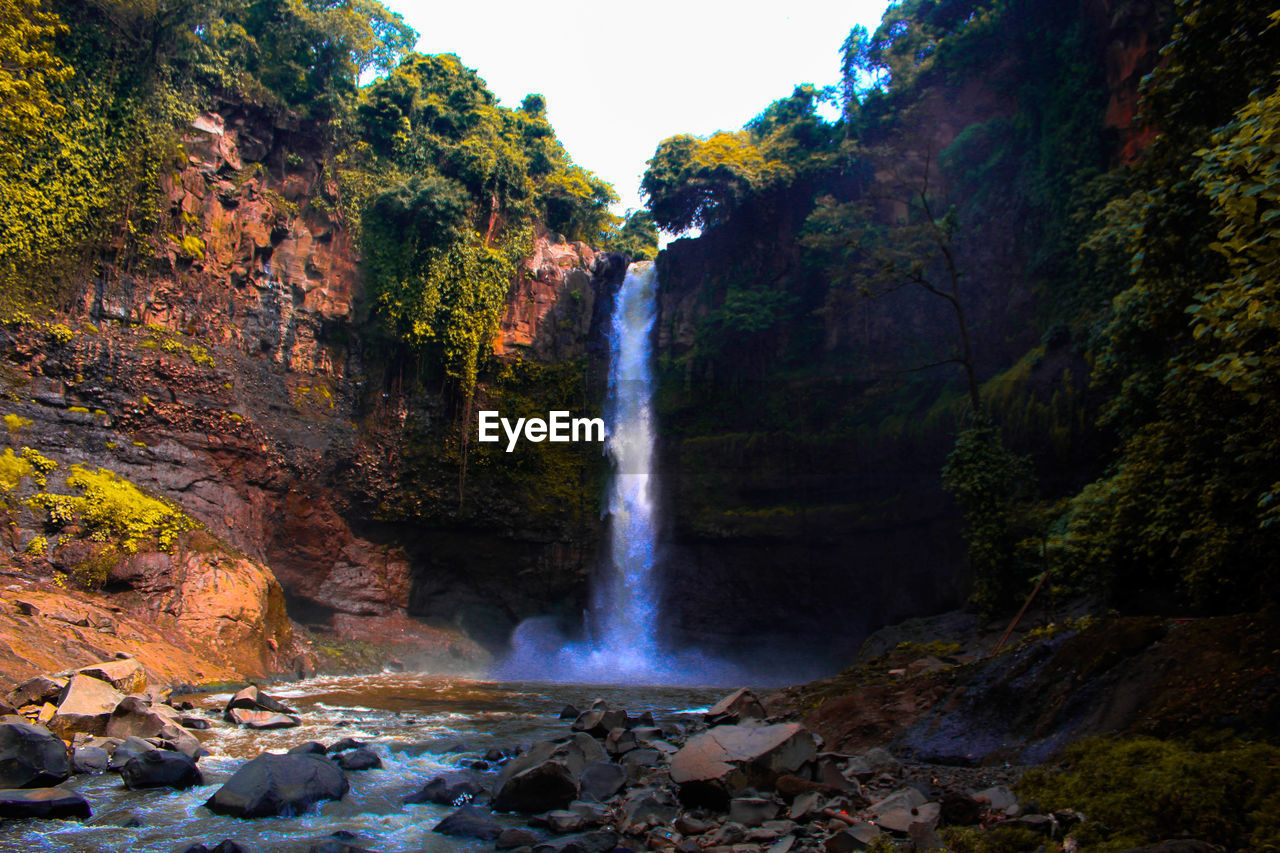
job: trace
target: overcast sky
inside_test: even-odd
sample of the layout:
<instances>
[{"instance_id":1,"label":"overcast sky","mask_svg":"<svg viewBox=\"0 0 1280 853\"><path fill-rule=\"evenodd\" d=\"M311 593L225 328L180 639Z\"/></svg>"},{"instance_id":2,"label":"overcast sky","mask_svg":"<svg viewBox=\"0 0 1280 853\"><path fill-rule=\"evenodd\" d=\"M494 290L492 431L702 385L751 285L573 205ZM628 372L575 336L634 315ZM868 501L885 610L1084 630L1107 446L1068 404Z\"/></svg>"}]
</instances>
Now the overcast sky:
<instances>
[{"instance_id":1,"label":"overcast sky","mask_svg":"<svg viewBox=\"0 0 1280 853\"><path fill-rule=\"evenodd\" d=\"M874 31L888 0L784 0L757 5L696 0L652 0L644 4L573 0L551 3L528 0L452 0L442 3L419 0L383 0L421 34L417 49L425 53L454 53L483 77L504 106L516 107L526 94L537 92L547 97L549 119L574 160L612 183L622 198L617 212L641 206L638 182L659 140L682 132L705 136L718 130L736 130L775 99L789 95L797 83L834 84L839 75L839 47L853 25L860 23Z\"/></svg>"}]
</instances>

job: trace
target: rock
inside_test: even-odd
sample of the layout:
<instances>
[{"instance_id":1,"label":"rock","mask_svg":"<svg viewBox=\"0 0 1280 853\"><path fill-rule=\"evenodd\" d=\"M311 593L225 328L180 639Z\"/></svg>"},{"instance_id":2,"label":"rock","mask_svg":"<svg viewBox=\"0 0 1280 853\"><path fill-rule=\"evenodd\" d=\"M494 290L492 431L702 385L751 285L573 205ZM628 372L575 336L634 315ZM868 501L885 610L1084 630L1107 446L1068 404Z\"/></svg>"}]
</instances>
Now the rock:
<instances>
[{"instance_id":1,"label":"rock","mask_svg":"<svg viewBox=\"0 0 1280 853\"><path fill-rule=\"evenodd\" d=\"M0 788L6 789L27 788L43 788L55 785L67 779L71 773L71 763L65 743L44 727L23 723L2 723L0 727Z\"/></svg>"},{"instance_id":2,"label":"rock","mask_svg":"<svg viewBox=\"0 0 1280 853\"><path fill-rule=\"evenodd\" d=\"M795 722L763 726L722 725L693 736L671 759L671 777L680 787L681 798L691 805L702 804L724 810L731 796L749 787L765 790L771 789L778 776L796 773L817 755L816 741L808 730Z\"/></svg>"},{"instance_id":3,"label":"rock","mask_svg":"<svg viewBox=\"0 0 1280 853\"><path fill-rule=\"evenodd\" d=\"M908 833L915 851L944 850L945 846L934 831L934 827L922 822L915 822L910 825Z\"/></svg>"},{"instance_id":4,"label":"rock","mask_svg":"<svg viewBox=\"0 0 1280 853\"><path fill-rule=\"evenodd\" d=\"M610 810L603 804L583 801L576 801L571 803L568 810L581 816L585 827L593 827L603 825L610 820Z\"/></svg>"},{"instance_id":5,"label":"rock","mask_svg":"<svg viewBox=\"0 0 1280 853\"><path fill-rule=\"evenodd\" d=\"M458 806L465 805L484 792L484 787L471 777L463 774L453 773L435 777L416 792L404 798L404 804L422 804L429 803Z\"/></svg>"},{"instance_id":6,"label":"rock","mask_svg":"<svg viewBox=\"0 0 1280 853\"><path fill-rule=\"evenodd\" d=\"M357 749L363 747L366 743L357 739L348 737L339 740L327 748L327 752L331 755L340 753L345 751ZM464 750L449 750L452 751L466 751Z\"/></svg>"},{"instance_id":7,"label":"rock","mask_svg":"<svg viewBox=\"0 0 1280 853\"><path fill-rule=\"evenodd\" d=\"M607 752L611 755L621 755L638 747L638 741L634 731L621 727L610 729L605 738L604 745Z\"/></svg>"},{"instance_id":8,"label":"rock","mask_svg":"<svg viewBox=\"0 0 1280 853\"><path fill-rule=\"evenodd\" d=\"M148 677L143 665L133 658L107 661L80 668L76 673L106 682L123 694L141 693L147 689Z\"/></svg>"},{"instance_id":9,"label":"rock","mask_svg":"<svg viewBox=\"0 0 1280 853\"><path fill-rule=\"evenodd\" d=\"M327 754L327 749L322 743L315 741L308 741L297 745L289 749L286 754L302 754L323 755Z\"/></svg>"},{"instance_id":10,"label":"rock","mask_svg":"<svg viewBox=\"0 0 1280 853\"><path fill-rule=\"evenodd\" d=\"M492 818L488 811L472 805L466 805L449 814L432 828L433 832L449 836L490 840L496 839L501 833L503 828Z\"/></svg>"},{"instance_id":11,"label":"rock","mask_svg":"<svg viewBox=\"0 0 1280 853\"><path fill-rule=\"evenodd\" d=\"M296 716L264 710L251 710L236 708L228 711L226 716L229 721L253 730L269 730L295 727L301 724L300 718Z\"/></svg>"},{"instance_id":12,"label":"rock","mask_svg":"<svg viewBox=\"0 0 1280 853\"><path fill-rule=\"evenodd\" d=\"M764 720L767 716L762 704L748 688L742 688L722 699L709 709L704 716L708 725L713 726L739 723L748 720Z\"/></svg>"},{"instance_id":13,"label":"rock","mask_svg":"<svg viewBox=\"0 0 1280 853\"><path fill-rule=\"evenodd\" d=\"M538 843L538 835L530 830L522 828L504 828L495 839L494 845L497 850L504 851L524 847L531 847Z\"/></svg>"},{"instance_id":14,"label":"rock","mask_svg":"<svg viewBox=\"0 0 1280 853\"><path fill-rule=\"evenodd\" d=\"M703 834L712 828L713 824L709 821L696 818L689 815L682 815L675 821L674 826L676 830L686 836Z\"/></svg>"},{"instance_id":15,"label":"rock","mask_svg":"<svg viewBox=\"0 0 1280 853\"><path fill-rule=\"evenodd\" d=\"M908 787L899 790L868 807L867 812L879 827L902 834L907 833L912 823L919 822L928 823L931 830L936 825L940 814L940 805L936 803L927 803L925 796L915 788Z\"/></svg>"},{"instance_id":16,"label":"rock","mask_svg":"<svg viewBox=\"0 0 1280 853\"><path fill-rule=\"evenodd\" d=\"M8 702L16 708L30 705L42 705L57 700L67 685L67 679L50 677L41 675L29 679L23 682L8 695Z\"/></svg>"},{"instance_id":17,"label":"rock","mask_svg":"<svg viewBox=\"0 0 1280 853\"><path fill-rule=\"evenodd\" d=\"M228 839L223 841L211 848L203 844L198 844L187 848L181 853L249 853L248 850L235 842Z\"/></svg>"},{"instance_id":18,"label":"rock","mask_svg":"<svg viewBox=\"0 0 1280 853\"><path fill-rule=\"evenodd\" d=\"M1018 815L1019 807L1015 795L1005 786L995 786L976 793L973 798L980 803L987 803L991 811L1009 816L1014 816Z\"/></svg>"},{"instance_id":19,"label":"rock","mask_svg":"<svg viewBox=\"0 0 1280 853\"><path fill-rule=\"evenodd\" d=\"M165 750L152 750L133 757L125 763L120 772L125 785L132 790L145 788L168 787L181 790L197 785L203 784L203 778L194 760L180 752Z\"/></svg>"},{"instance_id":20,"label":"rock","mask_svg":"<svg viewBox=\"0 0 1280 853\"><path fill-rule=\"evenodd\" d=\"M359 771L382 768L382 761L374 750L366 746L362 746L340 753L335 760L342 769L348 771Z\"/></svg>"},{"instance_id":21,"label":"rock","mask_svg":"<svg viewBox=\"0 0 1280 853\"><path fill-rule=\"evenodd\" d=\"M84 819L92 814L87 802L80 794L65 788L55 786L19 789L0 789L0 819L11 819L41 818L46 819Z\"/></svg>"},{"instance_id":22,"label":"rock","mask_svg":"<svg viewBox=\"0 0 1280 853\"><path fill-rule=\"evenodd\" d=\"M77 674L70 679L49 725L50 730L59 735L68 738L76 732L83 732L104 736L112 713L125 697L107 682L81 674Z\"/></svg>"},{"instance_id":23,"label":"rock","mask_svg":"<svg viewBox=\"0 0 1280 853\"><path fill-rule=\"evenodd\" d=\"M824 841L824 847L827 853L846 853L868 849L874 841L880 837L882 833L875 825L865 822L860 822L850 827L837 832Z\"/></svg>"},{"instance_id":24,"label":"rock","mask_svg":"<svg viewBox=\"0 0 1280 853\"><path fill-rule=\"evenodd\" d=\"M234 709L240 709L250 711L268 711L285 715L297 715L298 712L259 690L255 685L249 685L236 693L228 702L224 709L224 717L233 722L229 713Z\"/></svg>"},{"instance_id":25,"label":"rock","mask_svg":"<svg viewBox=\"0 0 1280 853\"><path fill-rule=\"evenodd\" d=\"M793 801L788 814L789 818L794 821L800 821L820 812L822 807L823 799L822 795L816 791L810 791L797 795Z\"/></svg>"},{"instance_id":26,"label":"rock","mask_svg":"<svg viewBox=\"0 0 1280 853\"><path fill-rule=\"evenodd\" d=\"M559 714L559 719L564 720L575 720L583 713L572 704L566 704Z\"/></svg>"},{"instance_id":27,"label":"rock","mask_svg":"<svg viewBox=\"0 0 1280 853\"><path fill-rule=\"evenodd\" d=\"M747 832L745 827L735 822L728 821L707 834L704 839L703 846L710 847L717 847L730 846L745 841Z\"/></svg>"},{"instance_id":28,"label":"rock","mask_svg":"<svg viewBox=\"0 0 1280 853\"><path fill-rule=\"evenodd\" d=\"M111 759L107 768L114 771L120 771L126 763L134 757L155 749L154 745L145 740L135 737L129 737L117 745L111 753Z\"/></svg>"},{"instance_id":29,"label":"rock","mask_svg":"<svg viewBox=\"0 0 1280 853\"><path fill-rule=\"evenodd\" d=\"M348 792L349 785L344 773L329 760L312 755L283 755L263 754L240 767L232 776L205 804L213 813L249 818L279 815L296 815L313 803L323 800L339 800Z\"/></svg>"},{"instance_id":30,"label":"rock","mask_svg":"<svg viewBox=\"0 0 1280 853\"><path fill-rule=\"evenodd\" d=\"M614 796L625 784L627 776L626 770L618 765L608 761L598 761L590 764L586 767L579 778L580 795L584 799L603 802Z\"/></svg>"},{"instance_id":31,"label":"rock","mask_svg":"<svg viewBox=\"0 0 1280 853\"><path fill-rule=\"evenodd\" d=\"M620 727L624 728L628 727L628 717L625 711L602 708L594 708L581 714L571 726L571 730L577 732L583 732L595 738L605 738L611 729Z\"/></svg>"},{"instance_id":32,"label":"rock","mask_svg":"<svg viewBox=\"0 0 1280 853\"><path fill-rule=\"evenodd\" d=\"M124 698L112 712L106 728L106 736L121 738L135 737L142 738L159 738L172 743L181 752L195 760L207 753L198 739L179 722L180 716L176 710L162 703L150 702L138 696L130 696Z\"/></svg>"},{"instance_id":33,"label":"rock","mask_svg":"<svg viewBox=\"0 0 1280 853\"><path fill-rule=\"evenodd\" d=\"M766 853L789 853L797 840L794 835L786 835L769 847Z\"/></svg>"},{"instance_id":34,"label":"rock","mask_svg":"<svg viewBox=\"0 0 1280 853\"><path fill-rule=\"evenodd\" d=\"M82 746L74 749L72 755L72 769L75 774L92 773L101 773L107 771L110 761L110 755L104 748L93 746Z\"/></svg>"},{"instance_id":35,"label":"rock","mask_svg":"<svg viewBox=\"0 0 1280 853\"><path fill-rule=\"evenodd\" d=\"M679 802L673 793L665 789L655 788L642 788L627 794L621 809L621 824L629 829L643 825L651 826L671 824L680 813Z\"/></svg>"},{"instance_id":36,"label":"rock","mask_svg":"<svg viewBox=\"0 0 1280 853\"><path fill-rule=\"evenodd\" d=\"M896 778L902 776L902 764L886 750L876 747L850 759L849 763L844 772L845 776L857 779L864 782L882 774L890 774Z\"/></svg>"},{"instance_id":37,"label":"rock","mask_svg":"<svg viewBox=\"0 0 1280 853\"><path fill-rule=\"evenodd\" d=\"M861 785L857 779L846 776L841 769L842 757L828 753L819 756L816 765L815 776L818 781L829 788L845 793L861 796Z\"/></svg>"},{"instance_id":38,"label":"rock","mask_svg":"<svg viewBox=\"0 0 1280 853\"><path fill-rule=\"evenodd\" d=\"M598 830L579 834L563 836L539 843L533 849L533 853L606 853L613 850L617 844L618 836L616 832L605 830Z\"/></svg>"},{"instance_id":39,"label":"rock","mask_svg":"<svg viewBox=\"0 0 1280 853\"><path fill-rule=\"evenodd\" d=\"M630 780L635 781L643 777L646 771L659 765L662 753L654 749L637 749L629 752L622 757L621 764L626 771Z\"/></svg>"},{"instance_id":40,"label":"rock","mask_svg":"<svg viewBox=\"0 0 1280 853\"><path fill-rule=\"evenodd\" d=\"M577 796L579 777L590 764L608 759L599 743L585 733L579 733L566 742L547 741L536 744L529 750L506 764L494 789L493 808L500 811L542 812L563 808Z\"/></svg>"},{"instance_id":41,"label":"rock","mask_svg":"<svg viewBox=\"0 0 1280 853\"><path fill-rule=\"evenodd\" d=\"M1011 824L1048 836L1054 835L1057 827L1056 821L1051 816L1036 814L1019 816Z\"/></svg>"},{"instance_id":42,"label":"rock","mask_svg":"<svg viewBox=\"0 0 1280 853\"><path fill-rule=\"evenodd\" d=\"M542 816L543 824L553 832L557 834L565 834L579 832L584 828L585 821L581 815L575 812L567 810L553 810Z\"/></svg>"},{"instance_id":43,"label":"rock","mask_svg":"<svg viewBox=\"0 0 1280 853\"><path fill-rule=\"evenodd\" d=\"M775 818L779 809L778 804L773 800L760 797L739 797L731 800L729 804L729 819L748 827L758 827L766 822Z\"/></svg>"},{"instance_id":44,"label":"rock","mask_svg":"<svg viewBox=\"0 0 1280 853\"><path fill-rule=\"evenodd\" d=\"M953 790L945 793L940 802L941 810L941 821L945 824L951 826L966 826L978 824L981 819L983 805L970 796L962 792Z\"/></svg>"}]
</instances>

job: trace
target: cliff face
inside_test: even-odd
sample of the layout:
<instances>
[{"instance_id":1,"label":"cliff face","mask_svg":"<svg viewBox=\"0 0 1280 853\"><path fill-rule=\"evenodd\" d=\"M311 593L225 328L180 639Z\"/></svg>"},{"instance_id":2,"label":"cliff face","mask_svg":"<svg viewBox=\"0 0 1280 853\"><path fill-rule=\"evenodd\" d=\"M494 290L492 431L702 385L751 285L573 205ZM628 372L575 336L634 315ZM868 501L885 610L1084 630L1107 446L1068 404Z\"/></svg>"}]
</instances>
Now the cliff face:
<instances>
[{"instance_id":1,"label":"cliff face","mask_svg":"<svg viewBox=\"0 0 1280 853\"><path fill-rule=\"evenodd\" d=\"M402 382L404 369L370 346L359 308L362 289L357 255L341 212L333 166L319 146L319 131L253 108L236 107L200 116L183 135L184 162L161 179L169 214L154 260L110 263L81 290L65 322L51 325L17 316L0 336L9 413L23 425L9 434L14 450L30 446L65 469L78 462L103 467L181 506L234 556L232 575L242 574L260 613L244 615L245 637L211 636L207 644L238 655L245 673L297 669L299 651L276 629L291 617L338 640L370 640L403 657L417 655L474 664L485 657L466 634L497 643L523 614L550 608L557 598L582 597L600 518L569 517L555 508L524 518L523 494L508 487L502 468L474 449L460 451L471 467L462 481L457 416L437 393ZM505 363L579 360L584 371L599 282L592 270L610 270L609 258L543 233L513 287L495 351ZM201 608L219 610L218 594L185 557L158 552L114 567L105 591L140 595L178 631L203 636ZM55 548L29 567L38 576L79 559ZM43 531L33 516L12 549ZM227 674L206 666L210 678Z\"/></svg>"}]
</instances>

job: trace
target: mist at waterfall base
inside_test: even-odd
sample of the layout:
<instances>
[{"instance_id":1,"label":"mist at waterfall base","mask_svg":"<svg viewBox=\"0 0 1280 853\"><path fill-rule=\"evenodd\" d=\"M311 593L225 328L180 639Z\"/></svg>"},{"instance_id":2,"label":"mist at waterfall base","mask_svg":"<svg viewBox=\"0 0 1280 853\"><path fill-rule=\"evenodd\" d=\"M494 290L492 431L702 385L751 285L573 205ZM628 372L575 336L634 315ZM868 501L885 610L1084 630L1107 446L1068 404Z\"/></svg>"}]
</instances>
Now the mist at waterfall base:
<instances>
[{"instance_id":1,"label":"mist at waterfall base","mask_svg":"<svg viewBox=\"0 0 1280 853\"><path fill-rule=\"evenodd\" d=\"M651 335L656 313L657 272L652 262L632 263L615 297L610 328L610 362L605 417L607 432L606 450L614 464L606 507L609 520L609 547L593 589L592 605L586 619L586 638L564 637L551 618L528 619L513 632L511 654L496 668L498 678L582 683L716 685L740 682L744 675L738 668L694 650L672 650L660 640L659 585L655 569L657 550L655 503L653 388Z\"/></svg>"}]
</instances>

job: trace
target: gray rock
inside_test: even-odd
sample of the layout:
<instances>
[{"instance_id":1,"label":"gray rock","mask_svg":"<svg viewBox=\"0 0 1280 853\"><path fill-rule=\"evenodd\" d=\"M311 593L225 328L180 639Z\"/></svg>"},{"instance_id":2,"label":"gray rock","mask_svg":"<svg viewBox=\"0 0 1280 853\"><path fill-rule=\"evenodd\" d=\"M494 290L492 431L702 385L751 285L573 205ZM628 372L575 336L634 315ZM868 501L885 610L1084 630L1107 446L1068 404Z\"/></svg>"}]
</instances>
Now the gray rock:
<instances>
[{"instance_id":1,"label":"gray rock","mask_svg":"<svg viewBox=\"0 0 1280 853\"><path fill-rule=\"evenodd\" d=\"M869 750L862 754L851 758L847 767L844 772L845 776L865 782L882 774L888 774L898 778L902 773L902 764L886 750L877 747Z\"/></svg>"},{"instance_id":2,"label":"gray rock","mask_svg":"<svg viewBox=\"0 0 1280 853\"><path fill-rule=\"evenodd\" d=\"M56 819L84 819L92 814L87 802L80 794L65 788L55 786L20 789L0 789L0 819L20 819L33 818Z\"/></svg>"},{"instance_id":3,"label":"gray rock","mask_svg":"<svg viewBox=\"0 0 1280 853\"><path fill-rule=\"evenodd\" d=\"M619 840L616 832L605 830L597 830L591 832L562 836L539 843L533 849L534 853L606 853L613 850Z\"/></svg>"},{"instance_id":4,"label":"gray rock","mask_svg":"<svg viewBox=\"0 0 1280 853\"><path fill-rule=\"evenodd\" d=\"M592 763L608 760L605 751L595 739L583 732L564 742L548 741L537 744L505 765L494 790L493 805L497 811L543 812L563 808L577 796L579 778Z\"/></svg>"},{"instance_id":5,"label":"gray rock","mask_svg":"<svg viewBox=\"0 0 1280 853\"><path fill-rule=\"evenodd\" d=\"M624 800L621 812L621 822L624 827L636 827L642 825L666 825L672 823L678 815L680 810L679 803L674 794L668 790L656 788L642 788L628 794Z\"/></svg>"},{"instance_id":6,"label":"gray rock","mask_svg":"<svg viewBox=\"0 0 1280 853\"><path fill-rule=\"evenodd\" d=\"M297 715L297 711L261 691L255 685L249 685L236 693L228 702L224 709L224 715L229 722L234 722L229 713L234 709L239 709L249 711L267 711L284 715Z\"/></svg>"},{"instance_id":7,"label":"gray rock","mask_svg":"<svg viewBox=\"0 0 1280 853\"><path fill-rule=\"evenodd\" d=\"M142 738L134 737L128 737L111 751L111 759L107 768L113 771L120 771L126 763L134 757L153 750L155 746Z\"/></svg>"},{"instance_id":8,"label":"gray rock","mask_svg":"<svg viewBox=\"0 0 1280 853\"><path fill-rule=\"evenodd\" d=\"M759 827L767 821L774 819L778 813L779 807L774 800L761 797L737 797L729 801L729 819L748 827Z\"/></svg>"},{"instance_id":9,"label":"gray rock","mask_svg":"<svg viewBox=\"0 0 1280 853\"><path fill-rule=\"evenodd\" d=\"M382 768L382 761L374 750L366 746L362 746L354 749L342 752L334 760L344 771L359 771Z\"/></svg>"},{"instance_id":10,"label":"gray rock","mask_svg":"<svg viewBox=\"0 0 1280 853\"><path fill-rule=\"evenodd\" d=\"M586 767L579 778L580 793L583 799L603 802L611 798L622 788L626 781L627 773L623 767L608 761L598 761L590 764Z\"/></svg>"},{"instance_id":11,"label":"gray rock","mask_svg":"<svg viewBox=\"0 0 1280 853\"><path fill-rule=\"evenodd\" d=\"M432 778L420 789L404 799L404 804L419 804L432 803L446 805L461 806L469 803L484 792L484 787L471 776L461 773L449 773Z\"/></svg>"},{"instance_id":12,"label":"gray rock","mask_svg":"<svg viewBox=\"0 0 1280 853\"><path fill-rule=\"evenodd\" d=\"M326 758L310 755L285 755L263 754L240 767L231 777L204 805L214 813L245 818L251 818L300 813L316 801L341 799L348 791L349 785L343 771Z\"/></svg>"},{"instance_id":13,"label":"gray rock","mask_svg":"<svg viewBox=\"0 0 1280 853\"><path fill-rule=\"evenodd\" d=\"M709 821L696 818L689 815L682 815L676 820L674 825L677 831L685 835L699 835L708 831L712 828L713 824Z\"/></svg>"},{"instance_id":14,"label":"gray rock","mask_svg":"<svg viewBox=\"0 0 1280 853\"><path fill-rule=\"evenodd\" d=\"M571 731L585 733L595 738L605 738L611 729L620 727L627 728L629 721L628 716L625 711L602 708L594 708L583 713L571 725Z\"/></svg>"},{"instance_id":15,"label":"gray rock","mask_svg":"<svg viewBox=\"0 0 1280 853\"><path fill-rule=\"evenodd\" d=\"M974 799L981 803L987 803L992 811L1009 816L1016 816L1020 810L1016 797L1009 788L1002 786L995 786L978 792L974 795Z\"/></svg>"},{"instance_id":16,"label":"gray rock","mask_svg":"<svg viewBox=\"0 0 1280 853\"><path fill-rule=\"evenodd\" d=\"M72 771L77 774L92 773L101 773L107 771L110 761L110 755L104 748L93 746L83 746L74 748L72 756Z\"/></svg>"},{"instance_id":17,"label":"gray rock","mask_svg":"<svg viewBox=\"0 0 1280 853\"><path fill-rule=\"evenodd\" d=\"M500 835L503 829L486 810L472 805L467 805L449 814L432 828L433 832L454 837L473 838L484 840L494 840Z\"/></svg>"},{"instance_id":18,"label":"gray rock","mask_svg":"<svg viewBox=\"0 0 1280 853\"><path fill-rule=\"evenodd\" d=\"M800 821L820 813L824 799L818 791L809 791L799 794L793 801L789 813L790 820Z\"/></svg>"},{"instance_id":19,"label":"gray rock","mask_svg":"<svg viewBox=\"0 0 1280 853\"><path fill-rule=\"evenodd\" d=\"M66 688L68 680L64 678L53 678L41 675L29 679L23 682L8 695L8 702L17 709L27 705L42 705L46 703L56 703L62 692Z\"/></svg>"},{"instance_id":20,"label":"gray rock","mask_svg":"<svg viewBox=\"0 0 1280 853\"><path fill-rule=\"evenodd\" d=\"M567 810L552 810L543 816L543 824L556 834L567 834L581 831L585 826L585 822L581 814Z\"/></svg>"},{"instance_id":21,"label":"gray rock","mask_svg":"<svg viewBox=\"0 0 1280 853\"><path fill-rule=\"evenodd\" d=\"M683 748L671 758L671 778L680 786L681 798L691 805L704 805L724 810L731 796L749 787L770 791L779 775L796 773L817 755L816 741L808 730L795 722L763 726L723 725L691 737Z\"/></svg>"},{"instance_id":22,"label":"gray rock","mask_svg":"<svg viewBox=\"0 0 1280 853\"><path fill-rule=\"evenodd\" d=\"M23 723L0 723L0 788L6 789L25 788L47 788L65 780L71 775L71 762L65 744L45 727Z\"/></svg>"},{"instance_id":23,"label":"gray rock","mask_svg":"<svg viewBox=\"0 0 1280 853\"><path fill-rule=\"evenodd\" d=\"M606 824L610 817L610 810L605 806L596 802L576 801L571 803L568 810L582 817L584 824L584 828L590 828Z\"/></svg>"},{"instance_id":24,"label":"gray rock","mask_svg":"<svg viewBox=\"0 0 1280 853\"><path fill-rule=\"evenodd\" d=\"M604 741L605 748L608 753L615 756L624 754L638 747L638 740L633 731L622 727L617 727L610 730Z\"/></svg>"},{"instance_id":25,"label":"gray rock","mask_svg":"<svg viewBox=\"0 0 1280 853\"><path fill-rule=\"evenodd\" d=\"M501 851L512 850L523 847L531 847L538 843L538 836L530 830L522 828L505 828L500 832L495 841L495 848Z\"/></svg>"},{"instance_id":26,"label":"gray rock","mask_svg":"<svg viewBox=\"0 0 1280 853\"><path fill-rule=\"evenodd\" d=\"M180 790L203 784L203 777L193 760L181 752L164 750L151 750L133 757L125 763L120 772L124 784L131 790L160 787L168 787Z\"/></svg>"},{"instance_id":27,"label":"gray rock","mask_svg":"<svg viewBox=\"0 0 1280 853\"><path fill-rule=\"evenodd\" d=\"M728 821L713 830L704 837L705 847L714 847L729 846L746 841L747 828L735 822Z\"/></svg>"},{"instance_id":28,"label":"gray rock","mask_svg":"<svg viewBox=\"0 0 1280 853\"><path fill-rule=\"evenodd\" d=\"M748 688L742 688L723 698L708 710L704 717L710 726L740 723L747 720L765 720L766 712L758 699Z\"/></svg>"},{"instance_id":29,"label":"gray rock","mask_svg":"<svg viewBox=\"0 0 1280 853\"><path fill-rule=\"evenodd\" d=\"M827 853L850 853L868 849L874 841L882 835L881 831L874 825L866 822L861 822L851 827L837 832L824 841L824 847Z\"/></svg>"}]
</instances>

